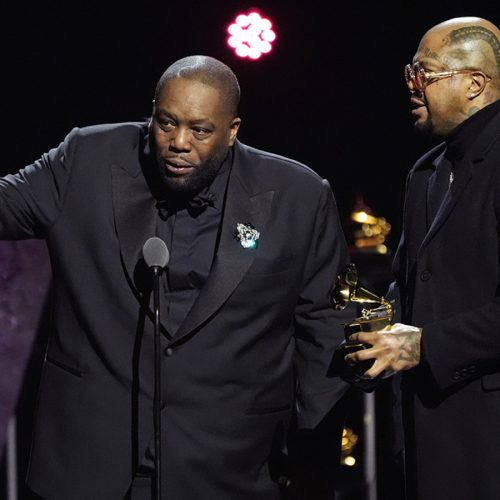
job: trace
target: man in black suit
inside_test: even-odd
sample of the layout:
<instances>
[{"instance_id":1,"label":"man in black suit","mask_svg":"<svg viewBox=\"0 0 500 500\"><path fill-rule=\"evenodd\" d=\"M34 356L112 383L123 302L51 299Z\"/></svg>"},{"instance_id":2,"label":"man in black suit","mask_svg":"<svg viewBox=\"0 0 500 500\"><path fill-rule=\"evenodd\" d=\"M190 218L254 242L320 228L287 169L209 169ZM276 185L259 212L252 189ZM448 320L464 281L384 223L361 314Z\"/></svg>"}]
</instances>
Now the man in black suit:
<instances>
[{"instance_id":1,"label":"man in black suit","mask_svg":"<svg viewBox=\"0 0 500 500\"><path fill-rule=\"evenodd\" d=\"M45 238L53 267L53 321L40 384L28 483L33 490L46 499L100 500L150 498L156 464L153 434L154 366L154 316L151 309L151 276L140 253L146 240L156 235L167 243L171 258L161 283L161 408L162 492L168 500L277 500L285 488L298 498L333 498L330 469L323 475L311 466L305 475L292 466L306 461L288 461L284 450L290 426L294 428L291 450L309 450L310 458L322 457L318 442L338 454L343 417L339 407L347 386L328 372L332 354L343 336L340 318L330 305L330 285L349 257L330 184L302 163L243 145L237 140L239 87L236 77L226 65L208 56L190 56L171 64L158 82L149 123L124 123L73 129L61 144L18 173L0 179L0 234L3 239Z\"/></svg>"},{"instance_id":2,"label":"man in black suit","mask_svg":"<svg viewBox=\"0 0 500 500\"><path fill-rule=\"evenodd\" d=\"M372 345L369 349L347 356L353 363L374 358L374 364L365 374L374 378L391 371L400 372L403 416L407 499L496 500L500 493L500 279L500 48L498 27L485 19L466 17L447 20L430 29L423 37L411 64L406 67L406 79L411 95L412 113L416 128L443 137L444 141L417 161L407 180L403 235L394 261L395 281L391 290L400 322L383 332L354 334L353 339Z\"/></svg>"}]
</instances>

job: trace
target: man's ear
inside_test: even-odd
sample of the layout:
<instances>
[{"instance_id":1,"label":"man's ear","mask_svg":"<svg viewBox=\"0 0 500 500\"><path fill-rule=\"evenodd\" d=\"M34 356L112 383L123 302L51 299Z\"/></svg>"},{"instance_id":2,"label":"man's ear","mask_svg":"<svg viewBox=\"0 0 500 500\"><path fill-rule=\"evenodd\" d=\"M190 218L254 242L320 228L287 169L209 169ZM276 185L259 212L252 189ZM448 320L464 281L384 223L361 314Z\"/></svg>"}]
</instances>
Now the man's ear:
<instances>
[{"instance_id":1,"label":"man's ear","mask_svg":"<svg viewBox=\"0 0 500 500\"><path fill-rule=\"evenodd\" d=\"M239 117L235 117L231 122L230 127L229 146L233 146L234 143L236 139L240 124L241 124L241 120Z\"/></svg>"},{"instance_id":2,"label":"man's ear","mask_svg":"<svg viewBox=\"0 0 500 500\"><path fill-rule=\"evenodd\" d=\"M467 96L469 99L473 99L481 95L484 90L489 79L486 75L480 72L472 72L471 75L470 84L468 90Z\"/></svg>"},{"instance_id":3,"label":"man's ear","mask_svg":"<svg viewBox=\"0 0 500 500\"><path fill-rule=\"evenodd\" d=\"M153 118L155 114L155 100L153 100L152 103L152 109L151 116L148 123L148 130L151 130Z\"/></svg>"}]
</instances>

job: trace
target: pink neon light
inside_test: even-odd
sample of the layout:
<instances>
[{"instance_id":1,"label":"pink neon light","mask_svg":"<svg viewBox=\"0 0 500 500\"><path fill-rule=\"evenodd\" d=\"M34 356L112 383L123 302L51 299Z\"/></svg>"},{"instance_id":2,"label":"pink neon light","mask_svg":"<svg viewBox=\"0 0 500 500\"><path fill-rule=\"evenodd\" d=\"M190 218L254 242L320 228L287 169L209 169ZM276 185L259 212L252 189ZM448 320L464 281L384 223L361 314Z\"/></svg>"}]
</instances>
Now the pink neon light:
<instances>
[{"instance_id":1,"label":"pink neon light","mask_svg":"<svg viewBox=\"0 0 500 500\"><path fill-rule=\"evenodd\" d=\"M227 30L228 34L227 43L235 52L240 57L255 60L259 59L263 54L267 54L271 52L273 43L277 37L276 32L272 29L273 25L269 19L264 17L257 11L251 11L246 14L242 13L236 16L235 20L228 26Z\"/></svg>"}]
</instances>

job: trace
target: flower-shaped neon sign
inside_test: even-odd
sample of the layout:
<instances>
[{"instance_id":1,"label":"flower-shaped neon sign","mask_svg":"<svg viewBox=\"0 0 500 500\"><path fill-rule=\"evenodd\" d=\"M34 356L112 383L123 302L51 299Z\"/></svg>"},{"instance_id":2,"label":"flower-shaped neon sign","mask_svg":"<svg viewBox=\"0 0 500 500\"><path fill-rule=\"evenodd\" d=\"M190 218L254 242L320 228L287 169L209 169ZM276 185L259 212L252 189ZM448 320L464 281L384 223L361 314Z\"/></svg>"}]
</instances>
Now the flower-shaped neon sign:
<instances>
[{"instance_id":1,"label":"flower-shaped neon sign","mask_svg":"<svg viewBox=\"0 0 500 500\"><path fill-rule=\"evenodd\" d=\"M229 36L227 40L228 45L233 49L238 56L243 58L247 57L255 60L268 53L272 50L272 44L276 38L276 34L272 27L271 21L254 10L247 14L239 14L227 29Z\"/></svg>"}]
</instances>

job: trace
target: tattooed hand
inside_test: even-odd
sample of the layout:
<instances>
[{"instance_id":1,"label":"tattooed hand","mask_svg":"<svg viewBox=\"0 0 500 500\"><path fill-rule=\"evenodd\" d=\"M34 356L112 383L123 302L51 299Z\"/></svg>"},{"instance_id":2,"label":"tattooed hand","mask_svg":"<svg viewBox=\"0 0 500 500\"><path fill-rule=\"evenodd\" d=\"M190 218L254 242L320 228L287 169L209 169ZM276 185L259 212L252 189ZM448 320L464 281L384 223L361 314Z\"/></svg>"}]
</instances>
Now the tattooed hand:
<instances>
[{"instance_id":1,"label":"tattooed hand","mask_svg":"<svg viewBox=\"0 0 500 500\"><path fill-rule=\"evenodd\" d=\"M347 355L345 359L349 363L356 363L370 359L375 359L375 362L370 369L365 372L365 375L373 378L382 375L384 378L397 372L411 369L418 365L420 361L420 345L422 329L412 326L399 323L396 323L377 332L360 332L353 334L349 337L349 341L361 342L372 346L367 349L357 351Z\"/></svg>"}]
</instances>

